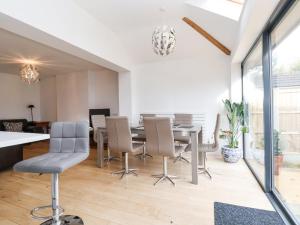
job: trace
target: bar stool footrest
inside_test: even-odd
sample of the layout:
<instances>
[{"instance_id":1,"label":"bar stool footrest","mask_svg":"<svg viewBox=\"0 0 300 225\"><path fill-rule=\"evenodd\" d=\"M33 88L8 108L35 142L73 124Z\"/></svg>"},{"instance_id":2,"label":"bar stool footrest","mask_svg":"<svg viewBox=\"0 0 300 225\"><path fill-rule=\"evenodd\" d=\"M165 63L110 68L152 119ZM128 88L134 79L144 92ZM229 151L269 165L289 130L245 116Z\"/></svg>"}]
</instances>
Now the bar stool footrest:
<instances>
[{"instance_id":1,"label":"bar stool footrest","mask_svg":"<svg viewBox=\"0 0 300 225\"><path fill-rule=\"evenodd\" d=\"M41 216L36 214L36 212L37 212L44 209L51 208L52 208L52 205L47 205L45 206L40 206L33 209L32 209L30 213L33 219L40 220L50 220L51 218L51 221L53 217L52 215L50 216ZM58 208L59 210L59 216L61 216L63 214L64 210L64 209L60 207Z\"/></svg>"}]
</instances>

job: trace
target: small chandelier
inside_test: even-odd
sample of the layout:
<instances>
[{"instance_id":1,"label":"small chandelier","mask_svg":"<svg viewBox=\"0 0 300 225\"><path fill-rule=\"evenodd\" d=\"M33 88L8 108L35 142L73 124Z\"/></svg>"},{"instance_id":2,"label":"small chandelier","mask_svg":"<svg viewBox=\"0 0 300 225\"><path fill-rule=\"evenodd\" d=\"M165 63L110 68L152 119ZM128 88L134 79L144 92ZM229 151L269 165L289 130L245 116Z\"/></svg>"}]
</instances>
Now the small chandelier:
<instances>
[{"instance_id":1,"label":"small chandelier","mask_svg":"<svg viewBox=\"0 0 300 225\"><path fill-rule=\"evenodd\" d=\"M164 56L168 55L173 52L176 43L175 32L174 28L163 25L165 26L158 26L153 33L152 38L152 44L154 52L159 55Z\"/></svg>"},{"instance_id":2,"label":"small chandelier","mask_svg":"<svg viewBox=\"0 0 300 225\"><path fill-rule=\"evenodd\" d=\"M38 82L39 74L39 73L34 65L30 64L24 64L21 69L20 72L21 79L25 82L29 84L35 83Z\"/></svg>"}]
</instances>

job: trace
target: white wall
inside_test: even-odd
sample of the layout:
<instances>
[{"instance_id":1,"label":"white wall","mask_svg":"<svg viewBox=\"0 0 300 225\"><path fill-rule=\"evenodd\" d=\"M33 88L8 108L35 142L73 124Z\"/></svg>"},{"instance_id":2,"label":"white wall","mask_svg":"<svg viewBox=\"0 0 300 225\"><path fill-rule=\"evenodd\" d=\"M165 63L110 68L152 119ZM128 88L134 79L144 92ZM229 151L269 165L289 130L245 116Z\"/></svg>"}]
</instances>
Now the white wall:
<instances>
[{"instance_id":1,"label":"white wall","mask_svg":"<svg viewBox=\"0 0 300 225\"><path fill-rule=\"evenodd\" d=\"M241 71L241 64L239 63L232 63L231 66L231 75L230 97L232 101L237 102L241 102L242 100L242 88Z\"/></svg>"},{"instance_id":2,"label":"white wall","mask_svg":"<svg viewBox=\"0 0 300 225\"><path fill-rule=\"evenodd\" d=\"M33 104L35 107L33 111L34 120L40 120L40 87L39 83L30 85L27 84L22 81L19 76L16 75L0 73L0 119L12 119L23 118L27 119L31 122L31 117L30 110L26 107L30 104Z\"/></svg>"},{"instance_id":3,"label":"white wall","mask_svg":"<svg viewBox=\"0 0 300 225\"><path fill-rule=\"evenodd\" d=\"M78 72L69 74L61 75L56 76L57 100L57 121L71 121L88 120L88 72L86 71L84 72Z\"/></svg>"},{"instance_id":4,"label":"white wall","mask_svg":"<svg viewBox=\"0 0 300 225\"><path fill-rule=\"evenodd\" d=\"M261 32L267 21L276 7L280 0L248 0L250 1L245 1L245 5L242 12L239 23L239 29L236 41L236 45L232 52L232 61L235 63L240 63L244 58L258 36Z\"/></svg>"},{"instance_id":5,"label":"white wall","mask_svg":"<svg viewBox=\"0 0 300 225\"><path fill-rule=\"evenodd\" d=\"M114 115L118 115L119 111L118 84L118 73L110 70L102 70L100 71L88 71L88 94L89 102L88 106L92 109L97 108L110 108L111 114Z\"/></svg>"},{"instance_id":6,"label":"white wall","mask_svg":"<svg viewBox=\"0 0 300 225\"><path fill-rule=\"evenodd\" d=\"M180 60L157 62L140 65L134 68L132 72L132 81L133 91L132 95L133 101L133 114L136 120L137 115L144 112L165 113L183 112L192 113L204 113L206 116L206 127L208 132L211 132L214 126L216 114L223 111L223 105L222 100L229 97L230 79L230 58L222 55L216 55L207 57Z\"/></svg>"},{"instance_id":7,"label":"white wall","mask_svg":"<svg viewBox=\"0 0 300 225\"><path fill-rule=\"evenodd\" d=\"M44 121L56 121L57 119L57 98L56 81L56 77L54 76L52 77L46 77L41 79L40 82L40 92L41 120Z\"/></svg>"},{"instance_id":8,"label":"white wall","mask_svg":"<svg viewBox=\"0 0 300 225\"><path fill-rule=\"evenodd\" d=\"M119 89L119 115L128 117L130 121L132 121L133 111L132 92L133 92L132 88L133 88L132 84L132 80L133 80L131 72L122 72L124 73L119 73L118 79Z\"/></svg>"}]
</instances>

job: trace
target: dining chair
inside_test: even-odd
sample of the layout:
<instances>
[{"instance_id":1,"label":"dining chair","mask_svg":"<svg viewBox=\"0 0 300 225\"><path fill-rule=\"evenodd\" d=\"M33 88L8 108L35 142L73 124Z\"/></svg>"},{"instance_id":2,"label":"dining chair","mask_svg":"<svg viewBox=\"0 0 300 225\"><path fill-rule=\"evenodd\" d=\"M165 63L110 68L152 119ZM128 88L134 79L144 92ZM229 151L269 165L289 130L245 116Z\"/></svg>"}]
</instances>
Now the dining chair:
<instances>
[{"instance_id":1,"label":"dining chair","mask_svg":"<svg viewBox=\"0 0 300 225\"><path fill-rule=\"evenodd\" d=\"M174 125L176 126L180 125L183 126L192 126L193 124L193 114L181 113L175 113L174 116ZM175 134L174 137L176 143L181 144L190 144L191 142L190 136L188 136L180 134ZM184 161L188 163L190 163L188 159L184 157L183 157L182 153L175 158L174 163L178 161Z\"/></svg>"},{"instance_id":2,"label":"dining chair","mask_svg":"<svg viewBox=\"0 0 300 225\"><path fill-rule=\"evenodd\" d=\"M174 137L171 124L170 118L166 117L161 117L153 118L145 117L144 120L144 126L146 138L146 147L147 151L151 154L159 155L163 156L163 173L159 175L152 175L159 179L153 184L156 185L162 181L168 179L174 186L175 184L172 178L176 178L176 176L172 176L168 174L167 166L168 158L170 157L174 158L175 157L182 152L183 152L187 145L176 146L174 142Z\"/></svg>"},{"instance_id":3,"label":"dining chair","mask_svg":"<svg viewBox=\"0 0 300 225\"><path fill-rule=\"evenodd\" d=\"M128 118L123 116L116 116L112 117L106 117L106 123L108 139L108 146L111 151L118 152L122 153L125 157L124 161L124 165L125 165L123 169L112 173L113 174L122 174L121 179L125 176L123 175L133 174L137 176L138 175L134 172L138 169L129 169L128 162L128 153L134 153L141 150L144 146L144 144L142 143L135 143L132 141L132 137L130 128L128 120Z\"/></svg>"},{"instance_id":4,"label":"dining chair","mask_svg":"<svg viewBox=\"0 0 300 225\"><path fill-rule=\"evenodd\" d=\"M140 120L139 121L140 125L143 125L143 119L149 117L155 117L158 115L151 113L143 113L141 114L140 115Z\"/></svg>"},{"instance_id":5,"label":"dining chair","mask_svg":"<svg viewBox=\"0 0 300 225\"><path fill-rule=\"evenodd\" d=\"M98 134L98 127L106 127L106 124L105 115L92 115L91 118L93 129L93 139L96 144L99 141L97 140ZM119 157L113 156L110 154L110 150L111 149L107 148L107 157L104 158L105 161L109 162L113 160L119 160ZM108 142L107 136L103 136L104 140L103 139L104 144L107 144Z\"/></svg>"},{"instance_id":6,"label":"dining chair","mask_svg":"<svg viewBox=\"0 0 300 225\"><path fill-rule=\"evenodd\" d=\"M219 139L220 121L220 114L217 114L214 132L213 133L213 137L214 141L213 143L203 144L203 134L202 130L199 132L198 137L198 150L199 152L204 154L203 166L199 167L198 170L199 170L198 173L201 174L207 174L211 180L212 178L212 176L210 172L209 173L209 169L207 166L207 153L210 152L214 152L218 150L219 150ZM188 148L192 147L190 146L190 144Z\"/></svg>"},{"instance_id":7,"label":"dining chair","mask_svg":"<svg viewBox=\"0 0 300 225\"><path fill-rule=\"evenodd\" d=\"M145 147L144 146L142 153L135 155L140 159L144 159L148 157L154 158L151 156L153 155L148 154L146 151ZM145 143L146 142L146 138L145 135L141 134L138 135L134 136L133 135L133 140L136 141ZM145 114L140 114L140 122L139 120L140 125L143 125L143 119L146 118L156 117L156 114L147 114L143 113Z\"/></svg>"},{"instance_id":8,"label":"dining chair","mask_svg":"<svg viewBox=\"0 0 300 225\"><path fill-rule=\"evenodd\" d=\"M175 113L174 116L174 124L183 125L192 125L193 123L193 114L181 113Z\"/></svg>"}]
</instances>

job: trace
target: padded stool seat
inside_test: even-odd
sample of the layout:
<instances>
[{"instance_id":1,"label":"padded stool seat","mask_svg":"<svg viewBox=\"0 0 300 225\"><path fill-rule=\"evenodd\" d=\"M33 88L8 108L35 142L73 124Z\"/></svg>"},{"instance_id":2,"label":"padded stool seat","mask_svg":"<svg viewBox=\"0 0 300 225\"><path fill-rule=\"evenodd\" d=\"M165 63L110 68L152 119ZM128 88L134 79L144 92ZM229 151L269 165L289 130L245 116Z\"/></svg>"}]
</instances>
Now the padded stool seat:
<instances>
[{"instance_id":1,"label":"padded stool seat","mask_svg":"<svg viewBox=\"0 0 300 225\"><path fill-rule=\"evenodd\" d=\"M37 173L61 173L65 170L74 166L87 158L89 154L87 153L47 153L42 155L22 161L17 164L14 166L14 170L18 172Z\"/></svg>"}]
</instances>

